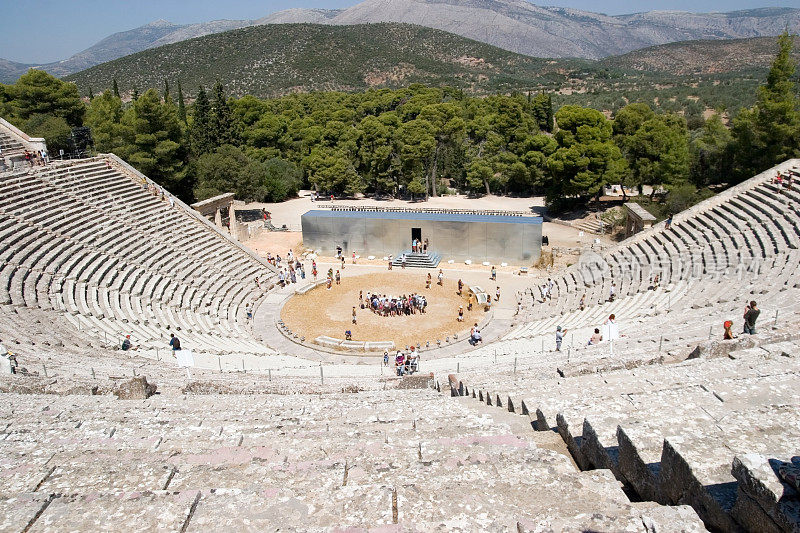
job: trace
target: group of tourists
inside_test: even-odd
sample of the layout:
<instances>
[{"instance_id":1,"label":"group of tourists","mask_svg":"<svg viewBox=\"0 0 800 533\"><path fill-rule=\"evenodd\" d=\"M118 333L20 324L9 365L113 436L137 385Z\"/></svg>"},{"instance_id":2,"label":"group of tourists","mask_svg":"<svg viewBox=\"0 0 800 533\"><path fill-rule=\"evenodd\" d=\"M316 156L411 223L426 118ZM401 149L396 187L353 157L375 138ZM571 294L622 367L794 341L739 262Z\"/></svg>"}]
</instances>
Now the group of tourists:
<instances>
[{"instance_id":1,"label":"group of tourists","mask_svg":"<svg viewBox=\"0 0 800 533\"><path fill-rule=\"evenodd\" d=\"M539 288L540 296L542 303L548 300L552 300L552 296L555 285L555 282L550 278L548 278L547 282L542 284Z\"/></svg>"},{"instance_id":2,"label":"group of tourists","mask_svg":"<svg viewBox=\"0 0 800 533\"><path fill-rule=\"evenodd\" d=\"M28 150L24 150L24 157L27 164L32 167L35 166L45 166L48 161L48 156L46 151L40 151L32 152Z\"/></svg>"},{"instance_id":3,"label":"group of tourists","mask_svg":"<svg viewBox=\"0 0 800 533\"><path fill-rule=\"evenodd\" d=\"M428 304L426 297L418 294L404 295L397 297L375 294L367 292L366 297L363 296L363 291L360 291L359 298L359 305L361 309L369 308L373 312L381 316L407 316L418 313L424 313ZM354 318L355 316L355 307L354 309Z\"/></svg>"},{"instance_id":4,"label":"group of tourists","mask_svg":"<svg viewBox=\"0 0 800 533\"><path fill-rule=\"evenodd\" d=\"M266 253L266 261L278 269L278 283L282 288L289 284L298 283L298 279L303 281L306 277L305 266L294 254L290 249L284 259L279 255L273 255L269 252ZM259 277L255 277L255 284L259 289L263 289ZM316 263L313 261L312 274L316 280Z\"/></svg>"},{"instance_id":5,"label":"group of tourists","mask_svg":"<svg viewBox=\"0 0 800 533\"><path fill-rule=\"evenodd\" d=\"M411 375L419 370L419 358L420 360L419 350L413 345L412 345L408 354L407 355L398 349L395 356L395 371L398 376ZM389 354L388 350L384 350L384 366L389 366Z\"/></svg>"},{"instance_id":6,"label":"group of tourists","mask_svg":"<svg viewBox=\"0 0 800 533\"><path fill-rule=\"evenodd\" d=\"M415 238L412 241L412 253L428 254L427 253L429 242L427 238L423 241L419 239Z\"/></svg>"},{"instance_id":7,"label":"group of tourists","mask_svg":"<svg viewBox=\"0 0 800 533\"><path fill-rule=\"evenodd\" d=\"M776 176L773 178L772 183L776 185L781 186L789 190L792 190L793 182L793 178L792 174L788 174L784 177L779 171Z\"/></svg>"}]
</instances>

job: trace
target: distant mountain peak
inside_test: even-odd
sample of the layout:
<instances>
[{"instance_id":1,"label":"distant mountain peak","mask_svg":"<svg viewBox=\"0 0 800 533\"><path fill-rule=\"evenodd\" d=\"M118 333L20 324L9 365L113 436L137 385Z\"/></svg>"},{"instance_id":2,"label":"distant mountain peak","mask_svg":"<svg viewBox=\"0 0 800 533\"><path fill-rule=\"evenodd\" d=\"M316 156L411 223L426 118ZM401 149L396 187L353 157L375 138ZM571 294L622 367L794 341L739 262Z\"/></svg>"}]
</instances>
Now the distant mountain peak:
<instances>
[{"instance_id":1,"label":"distant mountain peak","mask_svg":"<svg viewBox=\"0 0 800 533\"><path fill-rule=\"evenodd\" d=\"M143 28L165 28L177 26L177 25L170 22L164 19L158 19L143 26Z\"/></svg>"}]
</instances>

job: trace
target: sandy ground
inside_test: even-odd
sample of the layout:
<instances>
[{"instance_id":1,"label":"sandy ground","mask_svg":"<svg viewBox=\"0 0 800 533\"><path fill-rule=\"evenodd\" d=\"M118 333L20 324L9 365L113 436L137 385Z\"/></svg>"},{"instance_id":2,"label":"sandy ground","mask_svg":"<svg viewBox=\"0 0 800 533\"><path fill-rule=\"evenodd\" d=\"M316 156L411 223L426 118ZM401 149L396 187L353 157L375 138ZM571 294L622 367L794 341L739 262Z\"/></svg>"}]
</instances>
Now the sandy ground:
<instances>
[{"instance_id":1,"label":"sandy ground","mask_svg":"<svg viewBox=\"0 0 800 533\"><path fill-rule=\"evenodd\" d=\"M397 347L441 339L443 343L446 337L467 330L473 323L481 321L486 316L482 308L468 312L466 292L461 297L457 295L457 277L445 277L444 286L437 286L435 273L432 272L433 281L431 289L425 289L425 281L428 270L395 270L384 273L368 273L351 276L345 271L341 284L328 291L324 285L305 294L292 297L284 306L281 317L291 330L299 333L309 340L322 335L343 339L345 330L351 330L355 341L394 341ZM426 313L406 316L384 317L359 308L359 291L398 296L416 293L425 295L429 303ZM460 323L456 319L460 305L464 306L465 320ZM352 306L357 306L357 325L352 324Z\"/></svg>"}]
</instances>

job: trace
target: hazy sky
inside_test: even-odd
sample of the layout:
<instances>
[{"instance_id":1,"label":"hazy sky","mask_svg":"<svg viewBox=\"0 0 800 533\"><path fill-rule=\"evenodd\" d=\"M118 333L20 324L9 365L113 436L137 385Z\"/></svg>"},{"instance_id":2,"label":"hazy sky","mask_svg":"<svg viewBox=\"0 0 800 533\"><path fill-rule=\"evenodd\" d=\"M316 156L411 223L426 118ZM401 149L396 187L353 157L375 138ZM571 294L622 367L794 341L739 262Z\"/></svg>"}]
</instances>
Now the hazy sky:
<instances>
[{"instance_id":1,"label":"hazy sky","mask_svg":"<svg viewBox=\"0 0 800 533\"><path fill-rule=\"evenodd\" d=\"M175 23L190 23L221 19L257 19L275 11L294 7L341 8L355 5L359 0L303 0L299 1L269 0L200 0L188 1L166 0L138 0L126 1L104 0L0 0L0 58L26 63L44 63L64 59L113 33L128 30L158 19L165 19ZM800 7L800 0L672 0L650 1L620 0L547 0L535 3L541 5L554 5L613 14L647 11L655 9L697 11L726 11L759 7Z\"/></svg>"}]
</instances>

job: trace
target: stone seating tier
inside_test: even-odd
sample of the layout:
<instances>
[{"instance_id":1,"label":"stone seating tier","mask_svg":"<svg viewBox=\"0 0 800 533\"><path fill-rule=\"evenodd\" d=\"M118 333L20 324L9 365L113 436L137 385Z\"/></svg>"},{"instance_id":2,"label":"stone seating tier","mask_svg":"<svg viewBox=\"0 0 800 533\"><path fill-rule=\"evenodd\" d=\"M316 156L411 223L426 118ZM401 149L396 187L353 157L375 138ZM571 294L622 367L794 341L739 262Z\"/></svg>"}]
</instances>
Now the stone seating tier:
<instances>
[{"instance_id":1,"label":"stone seating tier","mask_svg":"<svg viewBox=\"0 0 800 533\"><path fill-rule=\"evenodd\" d=\"M769 335L735 341L715 359L692 359L676 365L640 366L632 369L562 378L550 378L529 370L510 374L465 373L459 376L460 393L529 416L536 430L558 430L581 469L609 469L642 499L666 504L685 503L692 505L709 528L722 531L751 530L791 531L775 525L784 523L800 524L798 496L789 491L788 501L779 497L769 505L749 505L753 489L740 486L742 475L736 475L736 457L752 454L779 459L795 453L800 431L785 423L800 416L800 393L795 385L800 374L800 344L796 341L775 341L792 335ZM761 343L760 347L744 348L754 342ZM752 530L752 524L762 525Z\"/></svg>"},{"instance_id":2,"label":"stone seating tier","mask_svg":"<svg viewBox=\"0 0 800 533\"><path fill-rule=\"evenodd\" d=\"M256 306L263 296L252 281L257 275L269 281L272 271L199 222L198 218L159 199L117 167L102 160L88 160L69 165L6 176L1 183L0 213L4 213L0 230L0 302L61 310L73 316L75 326L88 327L87 332L116 343L124 333L135 333L146 347L158 345L170 330L177 332L196 349L228 352L238 349L266 353L270 351L250 337L241 312L245 305Z\"/></svg>"},{"instance_id":3,"label":"stone seating tier","mask_svg":"<svg viewBox=\"0 0 800 533\"><path fill-rule=\"evenodd\" d=\"M12 396L2 411L4 452L12 462L0 464L0 505L3 529L40 531L112 528L204 530L368 528L393 525L406 530L539 530L543 528L647 531L646 527L702 531L702 525L690 508L630 502L609 471L578 472L564 455L536 444L530 431L521 436L510 425L432 391L396 390L377 395L364 393L317 396L155 396L145 400L117 400L104 396ZM463 491L464 482L491 489L483 491Z\"/></svg>"}]
</instances>

